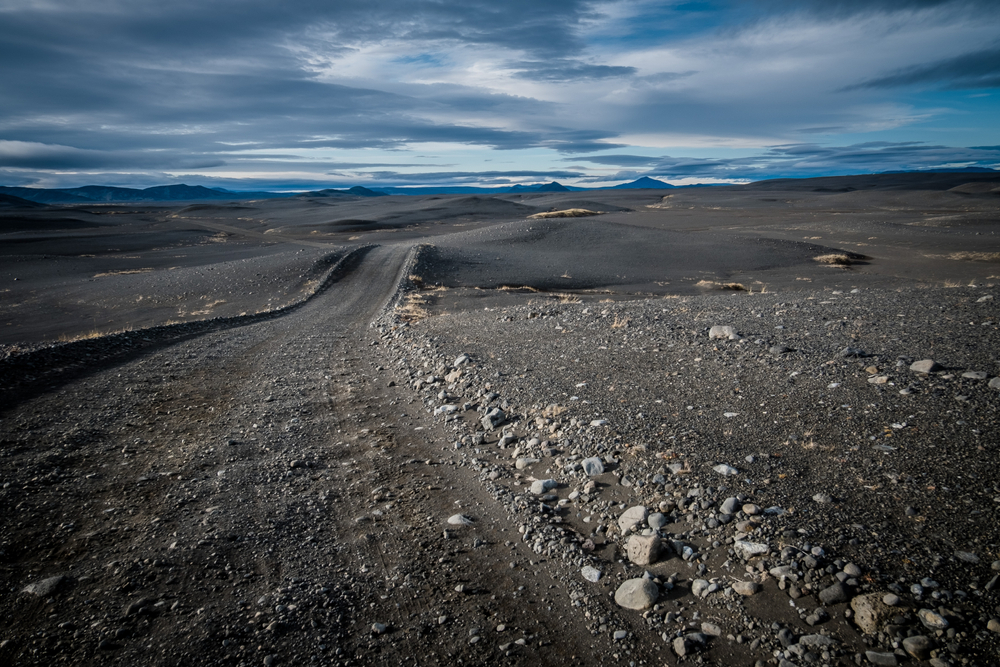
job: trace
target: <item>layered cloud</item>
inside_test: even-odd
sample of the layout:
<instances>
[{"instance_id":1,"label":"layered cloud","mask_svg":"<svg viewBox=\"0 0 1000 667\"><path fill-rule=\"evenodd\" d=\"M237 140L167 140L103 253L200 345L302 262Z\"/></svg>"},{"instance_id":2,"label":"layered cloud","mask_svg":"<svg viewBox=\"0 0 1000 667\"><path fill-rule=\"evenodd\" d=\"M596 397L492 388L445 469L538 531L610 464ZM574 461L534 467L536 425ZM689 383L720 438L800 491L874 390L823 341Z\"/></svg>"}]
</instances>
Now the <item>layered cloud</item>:
<instances>
[{"instance_id":1,"label":"layered cloud","mask_svg":"<svg viewBox=\"0 0 1000 667\"><path fill-rule=\"evenodd\" d=\"M13 181L78 184L109 174L138 183L154 176L239 180L258 188L260 183L303 182L469 183L556 177L585 184L632 173L736 178L931 167L947 164L996 164L995 154L963 146L1000 144L994 89L1000 84L1000 45L995 41L1000 5L956 0L790 2L556 1L511 2L402 0L266 2L255 0L153 2L149 0L9 0L0 7L0 84L4 92L0 118L0 176ZM870 142L886 142L875 149L855 148Z\"/></svg>"}]
</instances>

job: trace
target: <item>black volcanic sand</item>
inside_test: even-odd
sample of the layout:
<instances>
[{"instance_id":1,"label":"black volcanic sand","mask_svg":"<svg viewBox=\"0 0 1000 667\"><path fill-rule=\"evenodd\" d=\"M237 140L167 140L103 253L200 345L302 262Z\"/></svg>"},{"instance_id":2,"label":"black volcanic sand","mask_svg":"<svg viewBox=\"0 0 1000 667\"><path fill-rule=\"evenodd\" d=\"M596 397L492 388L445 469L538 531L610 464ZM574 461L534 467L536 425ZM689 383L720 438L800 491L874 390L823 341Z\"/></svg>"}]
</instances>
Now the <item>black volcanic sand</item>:
<instances>
[{"instance_id":1,"label":"black volcanic sand","mask_svg":"<svg viewBox=\"0 0 1000 667\"><path fill-rule=\"evenodd\" d=\"M4 288L0 293L0 343L29 343L73 338L168 323L253 313L286 305L309 291L329 264L343 253L341 245L289 243L277 236L274 241L210 228L186 227L166 218L171 209L139 211L122 206L0 216L0 227L10 231L0 235Z\"/></svg>"},{"instance_id":2,"label":"black volcanic sand","mask_svg":"<svg viewBox=\"0 0 1000 667\"><path fill-rule=\"evenodd\" d=\"M996 666L1000 654L999 381L1000 200L987 180L954 175L913 178L886 175L728 188L481 196L296 199L160 206L6 207L0 214L0 312L6 329L0 360L0 556L0 664L231 665L366 664L640 665L644 664ZM648 565L634 562L617 519L639 504L660 515L663 553ZM656 583L656 605L636 612L615 604L620 583L646 575ZM527 214L569 208L605 211L589 218L527 220ZM812 258L834 251L853 254L848 268L821 266ZM857 612L865 595L879 615L868 629ZM600 456L605 471L588 478L580 466ZM715 324L734 328L734 338L709 338ZM924 374L910 364L928 358L939 365ZM737 582L760 584L752 596L738 593ZM105 336L100 332L180 322ZM585 579L585 565L600 571L599 582ZM498 408L503 423L482 422Z\"/></svg>"},{"instance_id":3,"label":"black volcanic sand","mask_svg":"<svg viewBox=\"0 0 1000 667\"><path fill-rule=\"evenodd\" d=\"M495 289L526 287L539 291L609 298L704 293L733 282L753 292L888 286L966 284L1000 274L998 198L983 181L963 186L959 174L931 184L958 190L843 190L865 184L856 178L713 188L457 196L305 198L137 207L109 205L38 209L5 208L0 215L0 252L3 257L0 341L26 343L272 308L308 287L310 268L332 254L363 243L429 243L435 246L422 269L427 284L454 288L433 298L450 308L508 302L510 294ZM526 220L527 214L582 207L605 213L589 218ZM861 257L848 269L819 265L812 257L842 251ZM895 177L879 187L899 187Z\"/></svg>"}]
</instances>

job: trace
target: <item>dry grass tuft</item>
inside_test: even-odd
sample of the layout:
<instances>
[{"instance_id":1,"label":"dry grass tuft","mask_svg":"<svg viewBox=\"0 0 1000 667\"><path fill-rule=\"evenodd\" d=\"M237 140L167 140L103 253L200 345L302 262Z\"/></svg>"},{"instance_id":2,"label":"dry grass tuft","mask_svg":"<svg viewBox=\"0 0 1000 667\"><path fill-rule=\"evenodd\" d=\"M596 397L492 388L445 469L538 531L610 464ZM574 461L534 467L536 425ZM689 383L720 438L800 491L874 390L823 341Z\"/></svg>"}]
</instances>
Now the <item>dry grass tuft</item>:
<instances>
[{"instance_id":1,"label":"dry grass tuft","mask_svg":"<svg viewBox=\"0 0 1000 667\"><path fill-rule=\"evenodd\" d=\"M119 275L141 274L154 271L152 268L141 268L139 269L130 269L98 273L93 276L95 278Z\"/></svg>"},{"instance_id":2,"label":"dry grass tuft","mask_svg":"<svg viewBox=\"0 0 1000 667\"><path fill-rule=\"evenodd\" d=\"M499 291L510 292L525 291L535 293L541 291L536 288L530 286L524 285L520 286L510 285L502 285L497 288Z\"/></svg>"},{"instance_id":3,"label":"dry grass tuft","mask_svg":"<svg viewBox=\"0 0 1000 667\"><path fill-rule=\"evenodd\" d=\"M616 314L614 320L611 326L612 329L616 329L627 328L629 324L630 319L628 318L621 319Z\"/></svg>"},{"instance_id":4,"label":"dry grass tuft","mask_svg":"<svg viewBox=\"0 0 1000 667\"><path fill-rule=\"evenodd\" d=\"M853 260L849 255L842 253L831 253L815 257L812 259L822 264L833 266L848 266L853 264Z\"/></svg>"},{"instance_id":5,"label":"dry grass tuft","mask_svg":"<svg viewBox=\"0 0 1000 667\"><path fill-rule=\"evenodd\" d=\"M566 304L575 303L579 303L583 301L577 296L573 294L563 293L553 293L551 296L556 299L561 303Z\"/></svg>"},{"instance_id":6,"label":"dry grass tuft","mask_svg":"<svg viewBox=\"0 0 1000 667\"><path fill-rule=\"evenodd\" d=\"M722 282L706 280L702 280L695 284L698 287L709 289L736 291L747 291L747 289L742 283L734 282L722 283Z\"/></svg>"},{"instance_id":7,"label":"dry grass tuft","mask_svg":"<svg viewBox=\"0 0 1000 667\"><path fill-rule=\"evenodd\" d=\"M406 295L405 300L397 309L397 314L399 318L407 322L414 322L429 317L429 312L426 307L428 302L425 296L418 293L411 292Z\"/></svg>"},{"instance_id":8,"label":"dry grass tuft","mask_svg":"<svg viewBox=\"0 0 1000 667\"><path fill-rule=\"evenodd\" d=\"M526 216L530 219L567 218L594 216L603 212L579 208L572 208L563 210L542 212Z\"/></svg>"},{"instance_id":9,"label":"dry grass tuft","mask_svg":"<svg viewBox=\"0 0 1000 667\"><path fill-rule=\"evenodd\" d=\"M947 259L968 261L991 262L1000 262L1000 253L992 252L971 252L966 251L962 252L954 252L947 255Z\"/></svg>"}]
</instances>

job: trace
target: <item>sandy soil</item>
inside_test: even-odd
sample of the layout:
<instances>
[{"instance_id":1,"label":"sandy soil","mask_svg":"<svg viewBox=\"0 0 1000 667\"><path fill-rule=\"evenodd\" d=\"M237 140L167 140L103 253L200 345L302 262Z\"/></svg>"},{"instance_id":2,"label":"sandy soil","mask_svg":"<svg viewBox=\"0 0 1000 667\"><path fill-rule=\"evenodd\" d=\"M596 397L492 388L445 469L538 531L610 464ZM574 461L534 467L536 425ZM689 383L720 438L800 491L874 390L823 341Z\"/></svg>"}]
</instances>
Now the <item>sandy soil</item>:
<instances>
[{"instance_id":1,"label":"sandy soil","mask_svg":"<svg viewBox=\"0 0 1000 667\"><path fill-rule=\"evenodd\" d=\"M0 499L8 511L0 524L1 662L9 664L676 664L997 664L1000 629L997 457L997 300L1000 200L988 189L943 179L919 186L876 180L687 190L246 202L185 206L4 209L0 214L2 360L0 364ZM646 576L659 597L643 610L616 604L619 585ZM595 217L526 220L527 215L572 207L605 212ZM629 542L660 545L660 556L646 565ZM622 513L638 505L655 517L622 524ZM826 254L846 255L847 266L819 263ZM923 358L938 362L929 374L910 368ZM715 325L732 327L733 337L709 338ZM604 472L584 471L584 460L597 457Z\"/></svg>"}]
</instances>

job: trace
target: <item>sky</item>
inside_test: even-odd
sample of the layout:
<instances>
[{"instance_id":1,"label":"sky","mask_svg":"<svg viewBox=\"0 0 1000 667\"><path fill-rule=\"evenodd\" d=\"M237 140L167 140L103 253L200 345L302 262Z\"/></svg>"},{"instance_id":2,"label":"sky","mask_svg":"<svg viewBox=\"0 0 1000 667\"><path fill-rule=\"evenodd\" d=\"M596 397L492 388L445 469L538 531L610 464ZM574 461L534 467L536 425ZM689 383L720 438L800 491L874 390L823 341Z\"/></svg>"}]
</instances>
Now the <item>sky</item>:
<instances>
[{"instance_id":1,"label":"sky","mask_svg":"<svg viewBox=\"0 0 1000 667\"><path fill-rule=\"evenodd\" d=\"M1000 168L1000 3L996 0L740 0L696 1L470 0L0 0L0 186L71 187L92 184L141 187L181 182L237 190L304 190L322 187L434 185L503 186L547 182L599 187L649 176L676 184L724 182L974 166Z\"/></svg>"}]
</instances>

